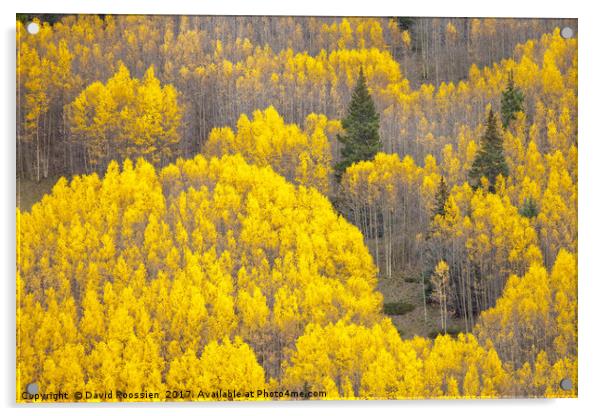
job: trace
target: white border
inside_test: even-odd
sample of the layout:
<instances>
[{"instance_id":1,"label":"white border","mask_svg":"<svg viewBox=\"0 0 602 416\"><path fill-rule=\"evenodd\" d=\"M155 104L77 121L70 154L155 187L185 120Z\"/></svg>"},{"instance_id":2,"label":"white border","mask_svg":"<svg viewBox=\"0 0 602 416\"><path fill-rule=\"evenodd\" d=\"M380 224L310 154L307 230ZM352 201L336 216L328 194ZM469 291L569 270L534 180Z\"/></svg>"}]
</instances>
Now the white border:
<instances>
[{"instance_id":1,"label":"white border","mask_svg":"<svg viewBox=\"0 0 602 416\"><path fill-rule=\"evenodd\" d=\"M406 2L386 0L342 1L306 0L290 2L269 0L244 0L211 2L199 0L132 0L113 1L69 0L2 0L1 5L2 33L0 67L3 96L0 100L2 108L0 115L4 133L1 139L0 172L3 192L2 215L3 219L1 257L3 285L2 325L0 390L1 404L8 414L79 414L83 411L95 414L163 415L167 412L184 410L188 413L232 414L243 413L251 415L286 414L297 415L339 413L362 415L369 411L385 414L453 414L504 415L530 412L557 415L598 413L601 383L600 348L602 344L599 303L602 295L602 262L598 262L602 232L600 228L601 206L602 161L600 151L602 139L600 74L602 66L599 43L601 15L589 1L557 1L527 2L523 0L479 1L456 0L451 1ZM135 405L83 405L34 407L14 405L14 398L15 264L15 216L15 42L14 29L16 12L43 13L115 13L182 14L362 15L534 17L570 17L579 19L579 298L579 399L471 401L312 402L294 403L219 403L172 406L157 404Z\"/></svg>"}]
</instances>

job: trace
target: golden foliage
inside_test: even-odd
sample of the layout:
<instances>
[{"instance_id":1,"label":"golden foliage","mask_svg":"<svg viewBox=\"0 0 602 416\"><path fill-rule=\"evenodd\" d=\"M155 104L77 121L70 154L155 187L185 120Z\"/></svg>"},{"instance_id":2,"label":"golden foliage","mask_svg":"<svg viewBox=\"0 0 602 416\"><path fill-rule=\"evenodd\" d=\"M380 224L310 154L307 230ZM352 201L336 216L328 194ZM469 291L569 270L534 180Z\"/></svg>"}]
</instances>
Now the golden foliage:
<instances>
[{"instance_id":1,"label":"golden foliage","mask_svg":"<svg viewBox=\"0 0 602 416\"><path fill-rule=\"evenodd\" d=\"M72 157L82 144L86 171L108 169L102 178L96 173L61 180L30 212L17 211L17 392L33 379L49 390L157 390L190 388L255 390L265 388L327 391L327 398L510 397L514 395L572 397L577 393L576 285L577 199L577 39L563 40L558 31L516 46L513 57L486 67L471 66L466 80L412 88L385 42L396 38L407 55L415 40L391 19L387 27L376 19L346 19L328 24L310 20L318 51L295 50L305 37L299 25L277 49L225 33L195 29L187 17L177 24L145 16L66 17L54 26L43 24L37 37L26 39L19 23L20 139L37 153L37 178L49 163L50 121L64 109L70 136L62 149ZM389 319L381 315L382 296L376 289L377 270L390 279L396 269L419 269L423 252L434 258L435 299L447 317L449 303L463 304L468 334L403 340ZM338 114L356 80L361 65L380 113L384 153L349 167L342 179L343 208L359 230L337 214L327 199L332 159L337 157ZM526 96L525 109L503 134L510 175L496 184L496 194L473 189L466 183L487 108L496 109L509 71ZM197 154L203 135L211 131L200 156L161 167L176 157L183 127L195 139L185 143ZM475 19L470 22L471 39L494 39L496 21ZM444 177L451 189L442 214L432 215L437 186ZM458 28L451 22L442 27L448 45L458 43ZM571 378L575 388L561 391L558 379ZM526 200L537 209L533 215L523 214ZM207 108L204 97L210 97L220 108ZM160 65L149 61L160 55Z\"/></svg>"},{"instance_id":2,"label":"golden foliage","mask_svg":"<svg viewBox=\"0 0 602 416\"><path fill-rule=\"evenodd\" d=\"M179 130L182 111L177 100L177 92L171 84L163 87L155 76L153 66L147 70L142 80L132 79L127 68L121 63L116 74L105 83L96 82L88 86L67 108L67 113L72 135L86 146L89 163L94 167L102 169L108 161L114 159L123 160L127 158L144 157L156 164L172 157L174 147L180 140Z\"/></svg>"},{"instance_id":3,"label":"golden foliage","mask_svg":"<svg viewBox=\"0 0 602 416\"><path fill-rule=\"evenodd\" d=\"M219 156L239 153L250 163L260 166L270 166L288 180L302 185L316 188L328 196L329 182L329 177L332 171L331 162L331 150L326 132L332 134L340 129L339 122L330 121L323 115L310 114L306 119L306 127L303 132L296 124L286 124L274 107L269 107L263 111L255 111L251 120L244 114L238 119L236 135L229 127L213 129L204 147L204 154L211 156Z\"/></svg>"},{"instance_id":4,"label":"golden foliage","mask_svg":"<svg viewBox=\"0 0 602 416\"><path fill-rule=\"evenodd\" d=\"M186 372L188 378L216 387L210 371L218 371L212 355L227 357L248 354L248 364L232 362L231 379L221 379L225 388L230 381L241 388L260 387L264 372L271 377L278 375L284 351L293 344L309 322L323 325L343 319L359 324L368 324L380 315L381 295L375 291L375 268L358 230L336 215L327 199L313 188L295 187L269 169L247 164L240 155L209 159L199 156L193 160L180 160L157 174L152 166L141 159L134 165L127 159L122 170L112 161L103 180L96 175L77 177L69 184L63 179L30 213L19 212L19 385L24 385L35 378L46 386L117 389L162 389L170 379L180 385L185 382L170 367L199 358L198 372Z\"/></svg>"}]
</instances>

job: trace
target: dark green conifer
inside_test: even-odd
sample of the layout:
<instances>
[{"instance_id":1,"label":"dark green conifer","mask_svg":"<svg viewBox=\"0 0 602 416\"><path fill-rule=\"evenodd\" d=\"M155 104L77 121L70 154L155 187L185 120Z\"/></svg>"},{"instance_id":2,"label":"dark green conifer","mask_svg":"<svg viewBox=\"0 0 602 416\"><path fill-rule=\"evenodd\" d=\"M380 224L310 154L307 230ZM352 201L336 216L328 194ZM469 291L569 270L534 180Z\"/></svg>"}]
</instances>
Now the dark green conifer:
<instances>
[{"instance_id":1,"label":"dark green conifer","mask_svg":"<svg viewBox=\"0 0 602 416\"><path fill-rule=\"evenodd\" d=\"M524 112L524 95L520 89L514 85L512 70L509 75L506 87L502 94L501 103L501 107L502 125L505 130L509 126L510 121L516 119L516 112Z\"/></svg>"},{"instance_id":2,"label":"dark green conifer","mask_svg":"<svg viewBox=\"0 0 602 416\"><path fill-rule=\"evenodd\" d=\"M532 198L526 197L522 205L519 210L520 215L521 215L527 218L532 218L538 215L538 208L536 203Z\"/></svg>"},{"instance_id":3,"label":"dark green conifer","mask_svg":"<svg viewBox=\"0 0 602 416\"><path fill-rule=\"evenodd\" d=\"M377 113L375 105L369 93L363 71L363 69L360 69L358 80L355 88L348 108L346 117L342 121L342 126L344 129L344 135L337 135L337 139L344 145L341 152L342 159L335 167L335 172L338 182L347 168L353 164L360 161L373 159L377 152L382 149L382 145L379 135L379 114Z\"/></svg>"},{"instance_id":4,"label":"dark green conifer","mask_svg":"<svg viewBox=\"0 0 602 416\"><path fill-rule=\"evenodd\" d=\"M498 128L497 119L491 108L488 115L486 130L484 135L481 140L481 144L469 173L469 179L474 188L481 186L481 178L484 177L489 181L489 192L495 192L495 186L497 175L508 176L508 167L505 160L503 145L503 140Z\"/></svg>"},{"instance_id":5,"label":"dark green conifer","mask_svg":"<svg viewBox=\"0 0 602 416\"><path fill-rule=\"evenodd\" d=\"M445 206L449 197L449 192L448 187L445 180L442 175L439 183L437 191L435 197L435 204L433 208L432 217L433 219L437 215L444 216L446 212L445 210Z\"/></svg>"}]
</instances>

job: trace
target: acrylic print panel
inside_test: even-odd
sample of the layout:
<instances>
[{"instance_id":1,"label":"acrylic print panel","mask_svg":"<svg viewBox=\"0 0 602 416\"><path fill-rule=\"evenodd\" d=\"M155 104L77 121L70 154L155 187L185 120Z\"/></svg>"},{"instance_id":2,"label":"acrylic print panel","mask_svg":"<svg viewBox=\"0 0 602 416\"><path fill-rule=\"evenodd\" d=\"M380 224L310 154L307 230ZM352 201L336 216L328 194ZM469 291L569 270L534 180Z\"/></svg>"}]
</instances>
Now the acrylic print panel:
<instances>
[{"instance_id":1,"label":"acrylic print panel","mask_svg":"<svg viewBox=\"0 0 602 416\"><path fill-rule=\"evenodd\" d=\"M522 19L53 15L17 15L17 402L287 400L561 397L577 397L577 21L573 19Z\"/></svg>"}]
</instances>

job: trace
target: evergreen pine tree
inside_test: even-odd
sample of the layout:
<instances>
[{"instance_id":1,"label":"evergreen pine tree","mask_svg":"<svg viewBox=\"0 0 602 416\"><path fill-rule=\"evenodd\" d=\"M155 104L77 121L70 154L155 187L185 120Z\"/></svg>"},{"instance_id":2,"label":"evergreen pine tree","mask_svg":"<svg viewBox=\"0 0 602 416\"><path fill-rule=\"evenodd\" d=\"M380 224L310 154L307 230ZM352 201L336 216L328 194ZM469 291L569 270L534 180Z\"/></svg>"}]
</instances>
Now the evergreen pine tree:
<instances>
[{"instance_id":1,"label":"evergreen pine tree","mask_svg":"<svg viewBox=\"0 0 602 416\"><path fill-rule=\"evenodd\" d=\"M396 19L397 25L400 31L411 30L415 23L415 19L411 17L397 17Z\"/></svg>"},{"instance_id":2,"label":"evergreen pine tree","mask_svg":"<svg viewBox=\"0 0 602 416\"><path fill-rule=\"evenodd\" d=\"M444 216L446 212L445 211L445 205L449 196L449 192L448 187L445 180L442 175L439 183L437 191L435 197L435 203L432 214L432 218L434 219L436 215Z\"/></svg>"},{"instance_id":3,"label":"evergreen pine tree","mask_svg":"<svg viewBox=\"0 0 602 416\"><path fill-rule=\"evenodd\" d=\"M342 160L335 167L336 180L340 181L342 175L348 167L355 163L360 161L373 159L377 152L382 149L382 145L379 135L379 114L377 113L375 105L369 93L363 71L360 67L359 77L352 96L351 102L347 111L347 115L342 121L342 126L345 131L345 135L337 135L337 139L344 145L341 151Z\"/></svg>"},{"instance_id":4,"label":"evergreen pine tree","mask_svg":"<svg viewBox=\"0 0 602 416\"><path fill-rule=\"evenodd\" d=\"M515 87L512 70L510 72L506 87L502 94L501 103L502 126L505 130L509 125L510 121L516 119L516 113L519 112L524 111L524 93L517 87Z\"/></svg>"},{"instance_id":5,"label":"evergreen pine tree","mask_svg":"<svg viewBox=\"0 0 602 416\"><path fill-rule=\"evenodd\" d=\"M522 205L519 210L520 215L521 215L527 218L532 218L537 216L538 214L538 208L536 203L532 198L526 197Z\"/></svg>"},{"instance_id":6,"label":"evergreen pine tree","mask_svg":"<svg viewBox=\"0 0 602 416\"><path fill-rule=\"evenodd\" d=\"M481 177L486 177L489 183L489 192L495 192L495 186L497 175L508 176L508 167L505 160L502 137L498 129L497 119L491 108L488 115L486 130L481 142L481 146L477 153L476 157L469 173L469 179L473 186L477 187L481 185Z\"/></svg>"}]
</instances>

